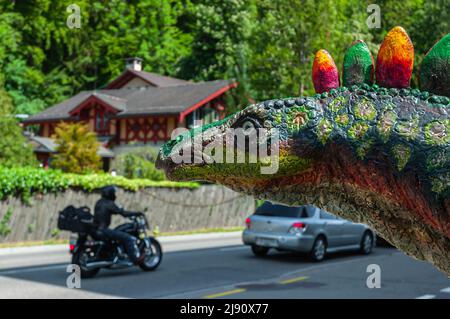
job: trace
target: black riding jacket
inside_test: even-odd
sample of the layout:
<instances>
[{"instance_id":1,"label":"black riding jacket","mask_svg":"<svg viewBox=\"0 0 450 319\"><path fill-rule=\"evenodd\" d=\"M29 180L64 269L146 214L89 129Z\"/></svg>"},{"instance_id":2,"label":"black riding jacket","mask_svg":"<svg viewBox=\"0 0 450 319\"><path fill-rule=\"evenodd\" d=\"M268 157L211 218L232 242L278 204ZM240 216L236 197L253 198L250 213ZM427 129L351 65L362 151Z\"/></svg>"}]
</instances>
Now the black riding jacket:
<instances>
[{"instance_id":1,"label":"black riding jacket","mask_svg":"<svg viewBox=\"0 0 450 319\"><path fill-rule=\"evenodd\" d=\"M125 217L130 215L133 212L128 212L116 205L114 201L105 198L101 198L95 205L94 218L94 223L101 229L108 228L111 222L111 215L115 214L119 214Z\"/></svg>"}]
</instances>

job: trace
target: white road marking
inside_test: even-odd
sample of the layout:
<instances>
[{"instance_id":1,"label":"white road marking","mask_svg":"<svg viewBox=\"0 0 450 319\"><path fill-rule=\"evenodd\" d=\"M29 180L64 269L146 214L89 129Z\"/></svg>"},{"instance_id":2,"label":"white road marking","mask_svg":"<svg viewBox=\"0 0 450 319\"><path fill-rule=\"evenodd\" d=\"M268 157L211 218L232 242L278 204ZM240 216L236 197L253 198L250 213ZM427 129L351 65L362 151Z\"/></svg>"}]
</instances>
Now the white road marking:
<instances>
[{"instance_id":1,"label":"white road marking","mask_svg":"<svg viewBox=\"0 0 450 319\"><path fill-rule=\"evenodd\" d=\"M450 293L450 287L448 287L446 288L439 290L444 293Z\"/></svg>"},{"instance_id":2,"label":"white road marking","mask_svg":"<svg viewBox=\"0 0 450 319\"><path fill-rule=\"evenodd\" d=\"M436 297L435 295L428 294L415 298L418 299L432 299Z\"/></svg>"}]
</instances>

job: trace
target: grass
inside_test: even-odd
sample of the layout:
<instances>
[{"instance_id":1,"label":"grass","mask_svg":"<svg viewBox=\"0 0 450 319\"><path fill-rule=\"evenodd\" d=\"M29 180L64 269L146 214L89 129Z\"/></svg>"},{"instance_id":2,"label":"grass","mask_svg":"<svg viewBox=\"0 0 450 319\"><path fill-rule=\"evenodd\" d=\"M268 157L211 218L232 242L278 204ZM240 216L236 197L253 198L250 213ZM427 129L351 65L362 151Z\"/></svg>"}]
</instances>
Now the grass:
<instances>
[{"instance_id":1,"label":"grass","mask_svg":"<svg viewBox=\"0 0 450 319\"><path fill-rule=\"evenodd\" d=\"M195 230L188 231L166 232L162 232L157 235L157 237L173 236L180 235L204 234L211 233L222 233L240 231L244 230L244 227L219 227L215 228L206 228ZM0 248L5 248L28 247L50 245L68 244L70 240L64 239L49 239L51 240L39 241L28 241L20 242L4 243L0 243Z\"/></svg>"}]
</instances>

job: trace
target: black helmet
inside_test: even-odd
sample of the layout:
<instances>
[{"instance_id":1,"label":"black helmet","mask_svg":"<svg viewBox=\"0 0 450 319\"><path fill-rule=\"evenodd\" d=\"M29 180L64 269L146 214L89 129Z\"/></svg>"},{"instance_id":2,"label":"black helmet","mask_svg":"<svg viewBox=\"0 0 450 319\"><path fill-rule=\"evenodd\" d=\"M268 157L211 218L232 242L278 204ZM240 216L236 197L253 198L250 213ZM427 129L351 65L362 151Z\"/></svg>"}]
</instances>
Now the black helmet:
<instances>
[{"instance_id":1,"label":"black helmet","mask_svg":"<svg viewBox=\"0 0 450 319\"><path fill-rule=\"evenodd\" d=\"M102 198L110 200L115 201L116 197L116 187L114 186L107 186L103 188L101 192L101 196Z\"/></svg>"}]
</instances>

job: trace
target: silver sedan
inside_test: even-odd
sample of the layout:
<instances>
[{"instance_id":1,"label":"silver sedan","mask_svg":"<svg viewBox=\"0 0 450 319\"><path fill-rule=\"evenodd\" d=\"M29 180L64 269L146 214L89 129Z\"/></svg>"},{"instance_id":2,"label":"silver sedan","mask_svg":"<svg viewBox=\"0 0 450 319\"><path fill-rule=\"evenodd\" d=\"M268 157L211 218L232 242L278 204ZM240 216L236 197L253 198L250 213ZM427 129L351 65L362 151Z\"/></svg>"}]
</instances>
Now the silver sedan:
<instances>
[{"instance_id":1,"label":"silver sedan","mask_svg":"<svg viewBox=\"0 0 450 319\"><path fill-rule=\"evenodd\" d=\"M273 204L266 202L255 211L255 213L246 219L247 228L243 233L243 241L245 245L250 245L254 254L258 256L265 256L272 247L279 250L309 253L311 258L315 261L322 261L327 253L345 250L358 250L365 255L371 253L375 241L376 235L367 225L355 223L337 217L314 206L309 205L294 207Z\"/></svg>"}]
</instances>

